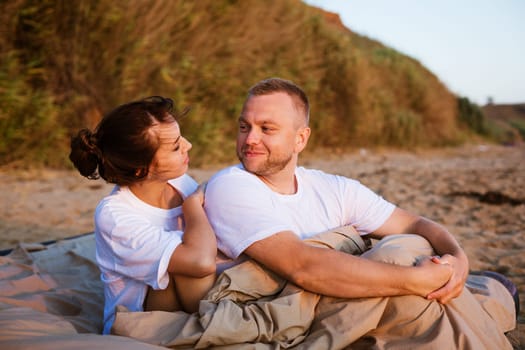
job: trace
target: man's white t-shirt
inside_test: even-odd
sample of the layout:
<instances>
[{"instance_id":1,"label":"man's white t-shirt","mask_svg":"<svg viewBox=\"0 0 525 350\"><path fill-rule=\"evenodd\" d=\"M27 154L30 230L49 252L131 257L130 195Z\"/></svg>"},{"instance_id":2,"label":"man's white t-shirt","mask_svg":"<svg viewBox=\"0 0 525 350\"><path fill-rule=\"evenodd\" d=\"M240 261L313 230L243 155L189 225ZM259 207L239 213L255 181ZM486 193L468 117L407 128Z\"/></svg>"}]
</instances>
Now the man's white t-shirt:
<instances>
[{"instance_id":1,"label":"man's white t-shirt","mask_svg":"<svg viewBox=\"0 0 525 350\"><path fill-rule=\"evenodd\" d=\"M122 187L116 186L110 195L101 200L97 207L95 214L96 257L101 273L101 279L104 284L105 305L104 310L104 334L108 334L113 323L117 305L122 305L131 311L142 311L148 287L155 289L165 289L169 282L169 276L167 270L171 256L175 249L181 242L184 226L181 206L171 209L163 209L152 206L142 201L133 194L128 187ZM194 179L187 175L168 181L184 198L195 191L198 185Z\"/></svg>"},{"instance_id":2,"label":"man's white t-shirt","mask_svg":"<svg viewBox=\"0 0 525 350\"><path fill-rule=\"evenodd\" d=\"M379 228L393 212L395 206L357 181L341 176L328 174L321 171L296 167L295 174L297 185L297 192L292 195L284 195L274 192L256 176L248 172L240 164L225 169L214 175L208 182L206 189L205 209L217 237L218 248L231 258L236 258L253 243L282 231L292 231L303 239L340 226L351 224L362 234L368 234Z\"/></svg>"}]
</instances>

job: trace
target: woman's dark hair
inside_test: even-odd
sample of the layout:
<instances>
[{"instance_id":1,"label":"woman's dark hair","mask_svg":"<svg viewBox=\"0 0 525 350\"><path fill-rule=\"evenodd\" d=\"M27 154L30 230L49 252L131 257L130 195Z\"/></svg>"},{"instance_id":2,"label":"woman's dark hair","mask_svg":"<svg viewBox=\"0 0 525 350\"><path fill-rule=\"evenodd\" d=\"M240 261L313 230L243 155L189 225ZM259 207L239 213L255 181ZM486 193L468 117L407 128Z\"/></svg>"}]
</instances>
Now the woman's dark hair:
<instances>
[{"instance_id":1,"label":"woman's dark hair","mask_svg":"<svg viewBox=\"0 0 525 350\"><path fill-rule=\"evenodd\" d=\"M157 123L170 123L183 116L190 110L187 108L175 116L173 110L173 103L171 99L158 96L154 96L128 103L118 107L103 117L93 133L90 129L81 129L77 135L71 138L71 151L69 158L81 175L91 179L96 179L101 177L108 182L123 186L127 186L141 180L147 176L149 167L159 146L159 139L155 134L150 132L150 128Z\"/></svg>"}]
</instances>

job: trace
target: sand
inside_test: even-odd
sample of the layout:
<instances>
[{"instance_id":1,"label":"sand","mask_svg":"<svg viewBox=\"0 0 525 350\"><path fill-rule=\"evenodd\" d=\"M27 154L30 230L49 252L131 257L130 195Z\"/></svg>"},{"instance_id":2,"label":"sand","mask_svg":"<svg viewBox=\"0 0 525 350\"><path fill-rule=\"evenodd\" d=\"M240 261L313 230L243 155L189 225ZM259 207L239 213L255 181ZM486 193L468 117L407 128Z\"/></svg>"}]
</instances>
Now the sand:
<instances>
[{"instance_id":1,"label":"sand","mask_svg":"<svg viewBox=\"0 0 525 350\"><path fill-rule=\"evenodd\" d=\"M418 213L444 225L454 234L467 253L472 270L491 270L505 273L518 287L521 299L521 309L525 311L525 146L508 147L491 145L475 145L436 151L401 152L361 150L347 155L326 155L301 160L303 165L355 178L401 207ZM93 230L93 212L99 200L113 188L101 180L94 181L85 179L75 172L47 170L21 171L0 169L0 250L13 247L19 242L39 242L73 236ZM518 320L518 329L511 334L517 344L525 344L525 312L521 311ZM216 169L192 169L189 173L199 181L207 180Z\"/></svg>"}]
</instances>

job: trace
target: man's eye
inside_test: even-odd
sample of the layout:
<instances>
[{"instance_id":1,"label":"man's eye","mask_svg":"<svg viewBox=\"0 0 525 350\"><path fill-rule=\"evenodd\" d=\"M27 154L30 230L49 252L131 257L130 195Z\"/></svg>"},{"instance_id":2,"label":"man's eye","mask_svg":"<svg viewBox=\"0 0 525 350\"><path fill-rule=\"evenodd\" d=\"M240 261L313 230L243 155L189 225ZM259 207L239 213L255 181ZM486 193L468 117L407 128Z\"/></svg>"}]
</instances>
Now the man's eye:
<instances>
[{"instance_id":1,"label":"man's eye","mask_svg":"<svg viewBox=\"0 0 525 350\"><path fill-rule=\"evenodd\" d=\"M248 126L246 125L241 124L240 126L239 124L239 130L243 132L248 130Z\"/></svg>"}]
</instances>

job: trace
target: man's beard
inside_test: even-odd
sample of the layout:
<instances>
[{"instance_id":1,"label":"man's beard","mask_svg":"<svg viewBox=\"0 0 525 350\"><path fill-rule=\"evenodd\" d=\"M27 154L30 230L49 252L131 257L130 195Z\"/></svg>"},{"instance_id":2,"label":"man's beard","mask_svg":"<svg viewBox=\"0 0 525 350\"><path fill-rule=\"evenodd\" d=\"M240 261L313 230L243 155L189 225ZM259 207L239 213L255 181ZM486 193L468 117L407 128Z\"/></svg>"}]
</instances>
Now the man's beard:
<instances>
[{"instance_id":1,"label":"man's beard","mask_svg":"<svg viewBox=\"0 0 525 350\"><path fill-rule=\"evenodd\" d=\"M292 159L292 154L288 154L279 156L275 156L269 155L266 160L257 164L252 166L248 165L248 162L245 162L243 156L243 151L237 153L238 157L241 162L246 170L256 175L261 176L267 176L275 173L282 170L289 164Z\"/></svg>"}]
</instances>

